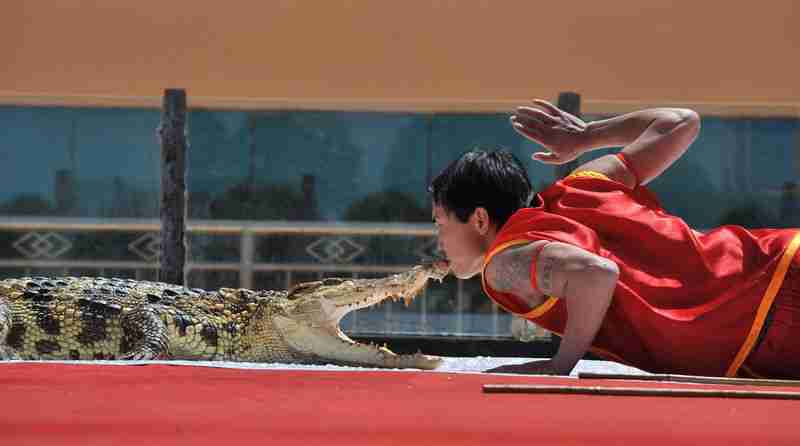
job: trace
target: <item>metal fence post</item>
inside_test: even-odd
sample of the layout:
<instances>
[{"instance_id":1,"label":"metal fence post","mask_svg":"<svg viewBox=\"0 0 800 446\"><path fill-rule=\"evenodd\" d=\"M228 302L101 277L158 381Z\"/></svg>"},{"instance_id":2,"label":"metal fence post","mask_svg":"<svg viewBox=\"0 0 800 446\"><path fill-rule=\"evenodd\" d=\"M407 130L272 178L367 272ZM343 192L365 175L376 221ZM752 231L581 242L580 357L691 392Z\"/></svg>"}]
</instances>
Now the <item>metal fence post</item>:
<instances>
[{"instance_id":1,"label":"metal fence post","mask_svg":"<svg viewBox=\"0 0 800 446\"><path fill-rule=\"evenodd\" d=\"M246 229L242 231L240 238L240 286L243 288L252 289L253 285L253 269L255 246L255 238L252 231Z\"/></svg>"}]
</instances>

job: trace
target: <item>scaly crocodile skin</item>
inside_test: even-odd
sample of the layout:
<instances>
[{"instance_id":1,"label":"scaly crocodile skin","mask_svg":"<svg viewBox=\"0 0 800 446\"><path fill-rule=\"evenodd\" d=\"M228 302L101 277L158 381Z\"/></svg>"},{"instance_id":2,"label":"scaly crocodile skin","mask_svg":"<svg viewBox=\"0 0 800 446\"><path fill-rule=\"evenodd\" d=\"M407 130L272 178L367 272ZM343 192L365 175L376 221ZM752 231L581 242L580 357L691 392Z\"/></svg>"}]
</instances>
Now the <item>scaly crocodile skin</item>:
<instances>
[{"instance_id":1,"label":"scaly crocodile skin","mask_svg":"<svg viewBox=\"0 0 800 446\"><path fill-rule=\"evenodd\" d=\"M420 291L429 277L441 279L447 270L428 265L382 279L331 279L299 285L290 291L258 291L224 288L212 292L163 283L94 277L41 277L0 280L0 358L42 359L178 359L350 364L386 367L435 367L438 358L421 355L396 355L387 349L355 343L339 331L338 323L347 312L375 304L387 298L412 297Z\"/></svg>"}]
</instances>

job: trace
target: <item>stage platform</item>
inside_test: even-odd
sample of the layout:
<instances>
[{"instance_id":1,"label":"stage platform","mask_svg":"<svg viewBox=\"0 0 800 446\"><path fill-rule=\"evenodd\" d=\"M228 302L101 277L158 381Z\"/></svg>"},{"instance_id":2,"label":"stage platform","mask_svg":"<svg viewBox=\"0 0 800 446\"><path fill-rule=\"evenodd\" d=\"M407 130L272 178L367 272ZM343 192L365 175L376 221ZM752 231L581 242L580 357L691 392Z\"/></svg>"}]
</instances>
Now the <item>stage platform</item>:
<instances>
[{"instance_id":1,"label":"stage platform","mask_svg":"<svg viewBox=\"0 0 800 446\"><path fill-rule=\"evenodd\" d=\"M212 445L277 444L296 445L498 445L521 444L558 445L658 445L799 444L800 401L782 400L631 396L487 394L482 391L483 384L532 384L587 385L577 378L490 374L480 372L496 365L529 360L517 358L447 358L439 371L380 370L330 366L297 366L274 364L183 362L60 362L0 361L0 381L3 399L0 408L0 444L13 446L32 445L158 445L163 444ZM721 389L733 386L593 380L590 385L653 388ZM644 373L621 365L599 361L582 361L575 372Z\"/></svg>"}]
</instances>

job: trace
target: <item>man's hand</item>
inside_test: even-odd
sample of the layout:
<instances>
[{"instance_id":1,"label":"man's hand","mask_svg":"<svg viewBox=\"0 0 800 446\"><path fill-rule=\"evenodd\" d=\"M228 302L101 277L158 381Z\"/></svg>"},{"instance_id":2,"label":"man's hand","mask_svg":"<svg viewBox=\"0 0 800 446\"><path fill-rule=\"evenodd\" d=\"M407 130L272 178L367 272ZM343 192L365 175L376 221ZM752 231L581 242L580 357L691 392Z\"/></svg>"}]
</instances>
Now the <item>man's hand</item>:
<instances>
[{"instance_id":1,"label":"man's hand","mask_svg":"<svg viewBox=\"0 0 800 446\"><path fill-rule=\"evenodd\" d=\"M518 107L510 119L514 129L525 137L540 144L549 151L533 153L532 158L541 162L549 164L564 164L573 160L579 156L587 149L583 147L583 138L587 125L584 121L558 108L546 101L537 99L533 101L533 107Z\"/></svg>"},{"instance_id":2,"label":"man's hand","mask_svg":"<svg viewBox=\"0 0 800 446\"><path fill-rule=\"evenodd\" d=\"M492 369L485 370L485 373L502 373L525 374L548 375L560 375L561 373L554 368L551 360L541 360L525 363L500 366ZM567 372L562 374L567 374L570 372Z\"/></svg>"}]
</instances>

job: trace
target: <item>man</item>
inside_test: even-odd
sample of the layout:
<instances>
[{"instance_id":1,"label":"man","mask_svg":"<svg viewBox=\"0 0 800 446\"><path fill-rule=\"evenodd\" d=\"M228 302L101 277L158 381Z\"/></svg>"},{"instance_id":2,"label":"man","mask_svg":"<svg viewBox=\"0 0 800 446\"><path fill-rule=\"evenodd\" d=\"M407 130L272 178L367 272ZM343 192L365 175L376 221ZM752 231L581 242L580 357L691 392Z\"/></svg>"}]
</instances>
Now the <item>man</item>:
<instances>
[{"instance_id":1,"label":"man","mask_svg":"<svg viewBox=\"0 0 800 446\"><path fill-rule=\"evenodd\" d=\"M644 110L588 124L546 102L537 99L531 107L519 107L510 119L514 130L548 149L532 157L547 164L564 164L593 149L623 146L617 155L607 155L581 165L569 176L540 192L530 204L531 187L524 168L508 152L469 152L451 164L432 182L433 210L441 247L456 277L468 278L481 273L485 292L500 306L562 336L560 347L553 359L500 367L491 371L521 373L567 374L587 352L653 372L724 376L800 378L800 259L795 255L800 242L797 229L748 229L727 225L702 234L688 227L684 221L665 212L644 185L656 178L686 151L699 132L700 118L692 110L665 108Z\"/></svg>"}]
</instances>

